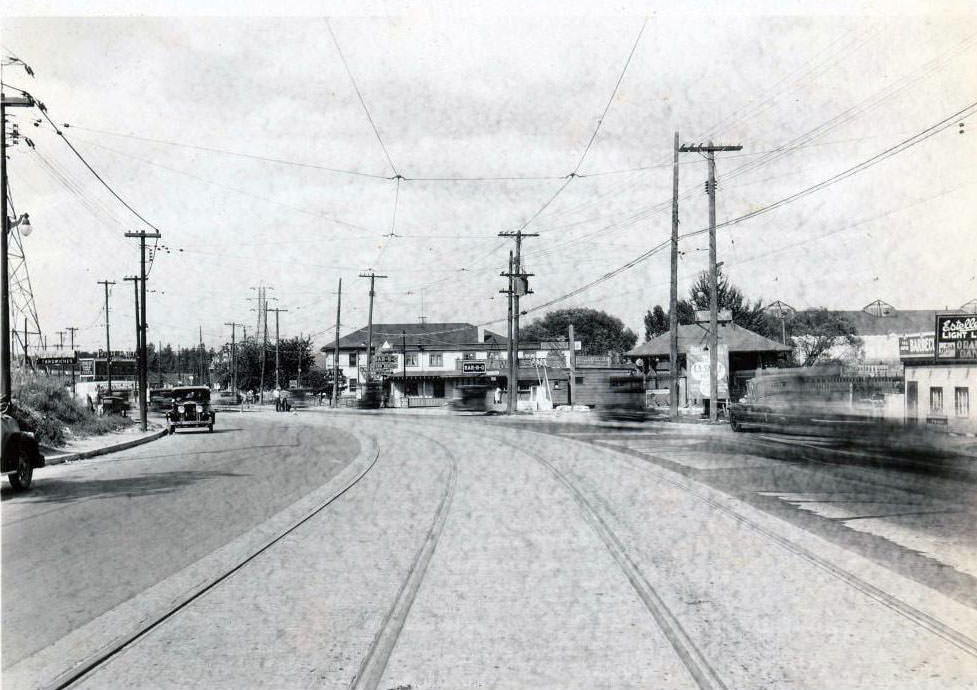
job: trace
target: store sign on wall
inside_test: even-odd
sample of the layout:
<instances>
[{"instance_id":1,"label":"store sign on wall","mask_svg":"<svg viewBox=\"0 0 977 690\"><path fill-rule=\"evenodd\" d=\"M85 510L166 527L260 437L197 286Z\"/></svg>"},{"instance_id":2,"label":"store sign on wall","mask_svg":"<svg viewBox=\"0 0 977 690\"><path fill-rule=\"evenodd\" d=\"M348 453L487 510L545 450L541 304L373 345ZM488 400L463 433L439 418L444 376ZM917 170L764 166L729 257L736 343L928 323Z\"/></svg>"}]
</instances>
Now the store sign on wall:
<instances>
[{"instance_id":1,"label":"store sign on wall","mask_svg":"<svg viewBox=\"0 0 977 690\"><path fill-rule=\"evenodd\" d=\"M935 355L934 334L918 334L903 336L899 336L899 353L901 357L931 357Z\"/></svg>"},{"instance_id":2,"label":"store sign on wall","mask_svg":"<svg viewBox=\"0 0 977 690\"><path fill-rule=\"evenodd\" d=\"M977 316L971 315L937 315L935 343L937 357L941 359L968 360L977 360Z\"/></svg>"}]
</instances>

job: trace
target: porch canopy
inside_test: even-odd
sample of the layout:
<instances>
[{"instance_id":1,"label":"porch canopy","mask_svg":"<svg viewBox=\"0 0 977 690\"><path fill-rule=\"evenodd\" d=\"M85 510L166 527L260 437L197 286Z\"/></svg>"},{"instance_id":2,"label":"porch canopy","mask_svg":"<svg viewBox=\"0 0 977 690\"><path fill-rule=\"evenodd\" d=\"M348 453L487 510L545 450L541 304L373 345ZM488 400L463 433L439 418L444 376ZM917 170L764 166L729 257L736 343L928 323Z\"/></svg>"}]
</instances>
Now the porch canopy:
<instances>
[{"instance_id":1,"label":"porch canopy","mask_svg":"<svg viewBox=\"0 0 977 690\"><path fill-rule=\"evenodd\" d=\"M765 337L739 326L732 322L719 323L718 336L718 344L727 346L731 356L737 354L775 355L792 351L791 347ZM678 355L686 355L690 347L704 347L709 345L708 325L704 324L678 325ZM670 355L670 332L666 332L636 347L624 355L631 359L651 358L658 359L668 359Z\"/></svg>"}]
</instances>

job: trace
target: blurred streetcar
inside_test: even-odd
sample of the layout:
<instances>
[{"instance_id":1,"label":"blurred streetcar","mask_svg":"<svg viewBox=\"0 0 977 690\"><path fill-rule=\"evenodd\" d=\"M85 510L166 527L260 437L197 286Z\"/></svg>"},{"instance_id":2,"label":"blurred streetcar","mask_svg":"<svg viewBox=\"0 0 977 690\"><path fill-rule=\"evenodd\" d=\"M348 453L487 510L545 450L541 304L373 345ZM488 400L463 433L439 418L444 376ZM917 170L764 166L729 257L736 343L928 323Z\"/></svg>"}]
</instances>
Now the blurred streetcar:
<instances>
[{"instance_id":1,"label":"blurred streetcar","mask_svg":"<svg viewBox=\"0 0 977 690\"><path fill-rule=\"evenodd\" d=\"M644 421L648 416L646 405L645 380L642 375L627 374L609 376L607 388L598 393L595 409L600 419L618 421Z\"/></svg>"}]
</instances>

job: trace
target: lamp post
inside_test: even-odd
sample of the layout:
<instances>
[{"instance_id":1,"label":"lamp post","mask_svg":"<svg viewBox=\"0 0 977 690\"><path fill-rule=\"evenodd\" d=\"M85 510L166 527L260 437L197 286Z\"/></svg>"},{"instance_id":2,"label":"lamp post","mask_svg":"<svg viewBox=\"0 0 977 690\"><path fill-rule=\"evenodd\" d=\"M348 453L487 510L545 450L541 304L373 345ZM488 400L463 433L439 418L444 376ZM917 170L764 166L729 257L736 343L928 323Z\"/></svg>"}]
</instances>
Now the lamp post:
<instances>
[{"instance_id":1,"label":"lamp post","mask_svg":"<svg viewBox=\"0 0 977 690\"><path fill-rule=\"evenodd\" d=\"M2 218L3 227L0 233L0 278L0 288L2 292L0 300L0 328L2 332L0 339L0 377L2 377L2 392L0 392L0 401L7 403L11 402L12 393L11 370L11 344L8 254L8 236L13 228L18 227L21 235L25 237L29 236L32 230L29 219L29 215L25 213L16 219L7 218L6 190L2 189L0 195L3 199ZM4 153L3 178L6 178Z\"/></svg>"}]
</instances>

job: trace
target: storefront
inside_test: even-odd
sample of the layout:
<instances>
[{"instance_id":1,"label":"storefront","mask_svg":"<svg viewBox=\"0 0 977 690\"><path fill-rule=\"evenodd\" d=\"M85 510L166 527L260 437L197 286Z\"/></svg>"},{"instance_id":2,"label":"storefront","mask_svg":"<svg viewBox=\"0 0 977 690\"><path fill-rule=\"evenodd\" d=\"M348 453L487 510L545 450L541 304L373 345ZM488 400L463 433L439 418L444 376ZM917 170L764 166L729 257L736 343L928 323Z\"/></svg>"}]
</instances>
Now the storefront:
<instances>
[{"instance_id":1,"label":"storefront","mask_svg":"<svg viewBox=\"0 0 977 690\"><path fill-rule=\"evenodd\" d=\"M904 366L905 388L905 422L911 425L924 425L931 429L944 430L955 433L977 433L977 411L971 403L972 394L977 384L977 316L970 314L937 314L934 332L903 336L900 340L900 356Z\"/></svg>"}]
</instances>

